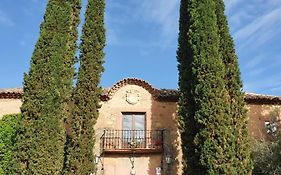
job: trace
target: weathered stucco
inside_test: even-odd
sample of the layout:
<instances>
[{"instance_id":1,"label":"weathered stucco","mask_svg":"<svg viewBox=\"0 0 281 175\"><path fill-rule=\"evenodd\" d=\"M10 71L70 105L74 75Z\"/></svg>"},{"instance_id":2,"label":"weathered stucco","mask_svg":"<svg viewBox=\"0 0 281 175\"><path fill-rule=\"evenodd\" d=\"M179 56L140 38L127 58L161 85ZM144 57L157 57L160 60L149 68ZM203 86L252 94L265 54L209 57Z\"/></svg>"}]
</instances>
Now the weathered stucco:
<instances>
[{"instance_id":1,"label":"weathered stucco","mask_svg":"<svg viewBox=\"0 0 281 175\"><path fill-rule=\"evenodd\" d=\"M20 112L20 107L22 104L21 100L19 99L0 99L0 120L3 116L4 115L11 114L15 114Z\"/></svg>"},{"instance_id":2,"label":"weathered stucco","mask_svg":"<svg viewBox=\"0 0 281 175\"><path fill-rule=\"evenodd\" d=\"M247 104L248 113L249 121L248 123L249 133L252 139L259 140L265 140L270 139L271 135L267 133L265 126L265 122L275 121L278 123L280 122L281 116L281 105L259 104Z\"/></svg>"}]
</instances>

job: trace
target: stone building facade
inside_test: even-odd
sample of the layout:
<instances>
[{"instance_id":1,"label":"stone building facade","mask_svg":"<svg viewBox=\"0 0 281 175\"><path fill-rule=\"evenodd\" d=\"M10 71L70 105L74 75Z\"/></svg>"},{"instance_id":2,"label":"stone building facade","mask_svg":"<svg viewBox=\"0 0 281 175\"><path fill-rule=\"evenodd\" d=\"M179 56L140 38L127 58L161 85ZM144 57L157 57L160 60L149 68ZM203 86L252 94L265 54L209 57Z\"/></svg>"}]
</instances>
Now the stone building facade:
<instances>
[{"instance_id":1,"label":"stone building facade","mask_svg":"<svg viewBox=\"0 0 281 175\"><path fill-rule=\"evenodd\" d=\"M22 95L22 89L18 88L13 88L15 89L0 89L0 120L3 116L4 115L20 113L20 108L22 103L21 99Z\"/></svg>"},{"instance_id":2,"label":"stone building facade","mask_svg":"<svg viewBox=\"0 0 281 175\"><path fill-rule=\"evenodd\" d=\"M96 131L95 140L95 150L97 171L96 174L103 175L123 175L127 174L156 175L174 175L182 173L181 157L182 153L180 147L181 143L177 121L177 106L178 94L177 90L157 89L141 79L128 78L118 82L109 89L105 89L101 97L101 102L100 115L94 127ZM248 124L249 128L249 133L253 140L260 139L269 139L276 132L277 124L281 116L281 97L252 94L246 93L245 99L249 120ZM7 89L5 90L0 90L0 116L5 114L18 113L21 105L21 97L22 91L19 89Z\"/></svg>"}]
</instances>

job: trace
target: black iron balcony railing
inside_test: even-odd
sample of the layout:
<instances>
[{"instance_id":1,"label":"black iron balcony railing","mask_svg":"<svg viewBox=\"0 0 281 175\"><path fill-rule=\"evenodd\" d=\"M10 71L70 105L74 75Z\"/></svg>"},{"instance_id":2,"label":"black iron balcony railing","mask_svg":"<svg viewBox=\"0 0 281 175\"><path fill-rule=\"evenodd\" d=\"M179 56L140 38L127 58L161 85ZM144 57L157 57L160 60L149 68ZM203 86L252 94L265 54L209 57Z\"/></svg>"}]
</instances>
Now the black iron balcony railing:
<instances>
[{"instance_id":1,"label":"black iron balcony railing","mask_svg":"<svg viewBox=\"0 0 281 175\"><path fill-rule=\"evenodd\" d=\"M102 136L101 137L101 148L103 152L120 153L128 153L132 152L137 153L161 152L162 152L163 148L163 136L164 130L104 130L104 132Z\"/></svg>"}]
</instances>

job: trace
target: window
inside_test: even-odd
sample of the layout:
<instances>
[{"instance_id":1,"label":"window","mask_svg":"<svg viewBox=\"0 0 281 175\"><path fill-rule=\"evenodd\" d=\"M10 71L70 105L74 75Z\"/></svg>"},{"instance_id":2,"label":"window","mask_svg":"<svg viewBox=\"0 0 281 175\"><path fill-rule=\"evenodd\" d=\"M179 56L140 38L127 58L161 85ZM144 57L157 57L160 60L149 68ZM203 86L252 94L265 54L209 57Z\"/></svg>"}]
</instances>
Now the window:
<instances>
[{"instance_id":1,"label":"window","mask_svg":"<svg viewBox=\"0 0 281 175\"><path fill-rule=\"evenodd\" d=\"M144 144L145 144L145 121L145 113L123 113L123 139L124 147L140 147Z\"/></svg>"},{"instance_id":2,"label":"window","mask_svg":"<svg viewBox=\"0 0 281 175\"><path fill-rule=\"evenodd\" d=\"M280 125L280 122L279 117L281 116L280 113L280 109L279 109L276 108L271 111L270 111L269 115L270 119L264 123L267 134L271 135L272 136L276 136L280 128L279 129Z\"/></svg>"},{"instance_id":3,"label":"window","mask_svg":"<svg viewBox=\"0 0 281 175\"><path fill-rule=\"evenodd\" d=\"M101 138L101 143L102 151L114 153L153 153L151 152L157 153L161 153L163 150L163 130L147 130L146 125L146 114L138 112L139 113L131 113L125 112L127 113L122 113L122 129L116 130L105 130Z\"/></svg>"},{"instance_id":4,"label":"window","mask_svg":"<svg viewBox=\"0 0 281 175\"><path fill-rule=\"evenodd\" d=\"M265 127L268 135L269 134L274 136L276 134L277 130L277 125L275 121L265 121Z\"/></svg>"},{"instance_id":5,"label":"window","mask_svg":"<svg viewBox=\"0 0 281 175\"><path fill-rule=\"evenodd\" d=\"M145 130L145 114L143 113L123 113L123 130Z\"/></svg>"}]
</instances>

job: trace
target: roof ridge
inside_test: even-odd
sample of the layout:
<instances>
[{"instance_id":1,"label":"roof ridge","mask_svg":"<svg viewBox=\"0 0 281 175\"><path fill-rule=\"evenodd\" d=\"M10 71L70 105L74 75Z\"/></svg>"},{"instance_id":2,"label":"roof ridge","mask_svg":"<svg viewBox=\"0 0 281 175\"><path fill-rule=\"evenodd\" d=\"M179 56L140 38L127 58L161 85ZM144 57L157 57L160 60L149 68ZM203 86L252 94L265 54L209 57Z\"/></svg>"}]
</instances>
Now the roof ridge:
<instances>
[{"instance_id":1,"label":"roof ridge","mask_svg":"<svg viewBox=\"0 0 281 175\"><path fill-rule=\"evenodd\" d=\"M101 100L103 101L107 101L111 99L114 94L121 88L127 85L136 85L141 87L147 90L152 96L155 100L177 102L179 94L179 90L175 89L169 89L163 88L159 89L154 87L143 79L135 78L125 78L117 82L110 88L103 88L103 92L101 96ZM245 101L249 103L254 103L275 104L281 104L281 96L262 94L255 93L251 92L245 92ZM19 87L15 88L0 88L0 99L21 99L23 94L23 88Z\"/></svg>"}]
</instances>

